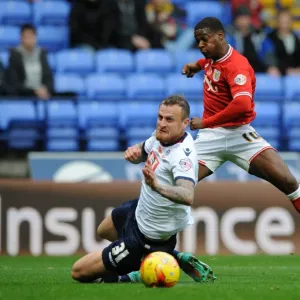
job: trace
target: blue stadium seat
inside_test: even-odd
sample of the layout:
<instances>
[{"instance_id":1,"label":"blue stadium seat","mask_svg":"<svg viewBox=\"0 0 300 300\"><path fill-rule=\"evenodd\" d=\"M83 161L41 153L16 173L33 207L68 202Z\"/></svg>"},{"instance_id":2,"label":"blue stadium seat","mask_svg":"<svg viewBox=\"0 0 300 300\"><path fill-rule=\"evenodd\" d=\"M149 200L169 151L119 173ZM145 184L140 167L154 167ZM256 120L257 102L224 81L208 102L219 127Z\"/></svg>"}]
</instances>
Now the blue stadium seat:
<instances>
[{"instance_id":1,"label":"blue stadium seat","mask_svg":"<svg viewBox=\"0 0 300 300\"><path fill-rule=\"evenodd\" d=\"M286 100L291 101L299 101L300 103L300 78L299 74L298 76L293 75L295 76L286 76L284 79L285 98Z\"/></svg>"},{"instance_id":2,"label":"blue stadium seat","mask_svg":"<svg viewBox=\"0 0 300 300\"><path fill-rule=\"evenodd\" d=\"M194 49L190 49L192 50L184 51L179 51L175 52L175 58L176 72L180 72L181 73L183 66L188 63L195 62L204 57L200 51L201 50Z\"/></svg>"},{"instance_id":3,"label":"blue stadium seat","mask_svg":"<svg viewBox=\"0 0 300 300\"><path fill-rule=\"evenodd\" d=\"M61 73L76 72L82 75L85 75L90 73L94 71L94 56L93 52L89 51L82 50L76 49L67 49L69 50L64 50L57 53L56 57L57 67L57 72Z\"/></svg>"},{"instance_id":4,"label":"blue stadium seat","mask_svg":"<svg viewBox=\"0 0 300 300\"><path fill-rule=\"evenodd\" d=\"M137 52L136 51L135 58L136 68L137 72L141 73L144 72L157 73L169 73L173 71L174 69L173 61L171 56L167 51L159 49L153 49L151 50L141 50Z\"/></svg>"},{"instance_id":5,"label":"blue stadium seat","mask_svg":"<svg viewBox=\"0 0 300 300\"><path fill-rule=\"evenodd\" d=\"M23 121L25 125L29 120L29 122L33 122L37 120L37 118L35 106L33 102L31 101L24 100L20 101L10 100L3 100L1 101L0 102L0 130L5 130L9 128L10 124L12 121L16 121L20 122L21 125Z\"/></svg>"},{"instance_id":6,"label":"blue stadium seat","mask_svg":"<svg viewBox=\"0 0 300 300\"><path fill-rule=\"evenodd\" d=\"M2 64L4 68L8 68L7 67L9 63L9 55L8 51L2 51L4 52L0 52L0 61Z\"/></svg>"},{"instance_id":7,"label":"blue stadium seat","mask_svg":"<svg viewBox=\"0 0 300 300\"><path fill-rule=\"evenodd\" d=\"M65 151L67 152L72 151L78 151L79 149L79 144L78 140L74 139L67 139L64 138L60 139L51 139L46 142L46 150L49 151L60 151L58 152Z\"/></svg>"},{"instance_id":8,"label":"blue stadium seat","mask_svg":"<svg viewBox=\"0 0 300 300\"><path fill-rule=\"evenodd\" d=\"M53 151L74 151L78 149L79 140L78 125L78 121L77 110L74 102L70 101L52 101L47 102L47 138L46 149Z\"/></svg>"},{"instance_id":9,"label":"blue stadium seat","mask_svg":"<svg viewBox=\"0 0 300 300\"><path fill-rule=\"evenodd\" d=\"M10 148L19 149L33 149L36 145L39 138L39 132L38 128L36 111L34 103L32 101L22 100L24 101L8 100L2 100L0 103L0 129L5 133L5 137Z\"/></svg>"},{"instance_id":10,"label":"blue stadium seat","mask_svg":"<svg viewBox=\"0 0 300 300\"><path fill-rule=\"evenodd\" d=\"M148 100L161 101L165 97L166 93L165 86L165 82L160 76L152 74L133 74L128 77L127 85L128 89L128 99L133 100L137 99L142 100Z\"/></svg>"},{"instance_id":11,"label":"blue stadium seat","mask_svg":"<svg viewBox=\"0 0 300 300\"><path fill-rule=\"evenodd\" d=\"M4 50L8 49L12 47L16 47L20 42L20 29L16 26L0 26L0 50Z\"/></svg>"},{"instance_id":12,"label":"blue stadium seat","mask_svg":"<svg viewBox=\"0 0 300 300\"><path fill-rule=\"evenodd\" d=\"M115 100L122 100L126 98L126 88L124 79L120 75L116 74L95 74L87 77L86 83L87 89L88 98L92 100L98 99Z\"/></svg>"},{"instance_id":13,"label":"blue stadium seat","mask_svg":"<svg viewBox=\"0 0 300 300\"><path fill-rule=\"evenodd\" d=\"M188 26L193 27L202 19L208 16L208 15L223 20L225 16L224 15L223 7L222 4L217 1L195 1L187 3L186 7L187 13L187 20Z\"/></svg>"},{"instance_id":14,"label":"blue stadium seat","mask_svg":"<svg viewBox=\"0 0 300 300\"><path fill-rule=\"evenodd\" d=\"M30 4L26 2L12 1L7 1L3 2L0 2L0 24L7 25L20 25L26 23L31 23L32 21L32 17Z\"/></svg>"},{"instance_id":15,"label":"blue stadium seat","mask_svg":"<svg viewBox=\"0 0 300 300\"><path fill-rule=\"evenodd\" d=\"M185 96L189 101L192 100L202 100L203 96L203 83L201 79L193 78L194 79L184 77L180 74L172 74L167 77L166 83L167 89L167 93L168 95L177 94L181 94Z\"/></svg>"},{"instance_id":16,"label":"blue stadium seat","mask_svg":"<svg viewBox=\"0 0 300 300\"><path fill-rule=\"evenodd\" d=\"M300 111L300 102L290 102L285 104L284 105L284 111L283 115L284 127L284 131L287 137L288 137L289 145L289 150L294 151L299 151L300 149L300 117L299 119Z\"/></svg>"},{"instance_id":17,"label":"blue stadium seat","mask_svg":"<svg viewBox=\"0 0 300 300\"><path fill-rule=\"evenodd\" d=\"M279 103L273 102L267 101L269 102L256 102L255 106L255 110L257 114L255 120L252 122L253 126L275 127L279 127L280 125L280 113L281 115L280 107Z\"/></svg>"},{"instance_id":18,"label":"blue stadium seat","mask_svg":"<svg viewBox=\"0 0 300 300\"><path fill-rule=\"evenodd\" d=\"M78 113L79 127L84 130L88 128L94 128L103 126L108 127L115 128L119 123L119 117L120 111L116 103L104 103L96 101L88 101L86 102L82 102L78 103Z\"/></svg>"},{"instance_id":19,"label":"blue stadium seat","mask_svg":"<svg viewBox=\"0 0 300 300\"><path fill-rule=\"evenodd\" d=\"M139 140L139 143L144 141L150 137L155 129L155 127L151 126L147 126L143 127L137 126L138 127L133 126L135 127L129 127L126 132L126 137L128 141L128 146L133 145L130 141L135 140Z\"/></svg>"},{"instance_id":20,"label":"blue stadium seat","mask_svg":"<svg viewBox=\"0 0 300 300\"><path fill-rule=\"evenodd\" d=\"M96 64L97 72L101 73L106 72L111 72L126 73L131 72L134 70L134 66L133 59L131 52L127 50L113 49L107 49L109 50L104 50L98 51L97 55L96 56Z\"/></svg>"},{"instance_id":21,"label":"blue stadium seat","mask_svg":"<svg viewBox=\"0 0 300 300\"><path fill-rule=\"evenodd\" d=\"M83 95L86 93L85 82L79 75L75 74L56 74L54 78L54 88L56 92L61 93L66 93L70 92L75 93L78 95Z\"/></svg>"},{"instance_id":22,"label":"blue stadium seat","mask_svg":"<svg viewBox=\"0 0 300 300\"><path fill-rule=\"evenodd\" d=\"M56 54L54 53L47 53L47 56L48 62L52 71L55 71L56 69Z\"/></svg>"},{"instance_id":23,"label":"blue stadium seat","mask_svg":"<svg viewBox=\"0 0 300 300\"><path fill-rule=\"evenodd\" d=\"M64 1L42 1L33 4L34 19L34 23L37 25L67 25L68 23L70 9L70 5L68 2Z\"/></svg>"},{"instance_id":24,"label":"blue stadium seat","mask_svg":"<svg viewBox=\"0 0 300 300\"><path fill-rule=\"evenodd\" d=\"M265 74L256 74L256 80L257 78L256 85L255 100L258 101L282 101L284 96L284 93L282 81L280 77L275 77Z\"/></svg>"},{"instance_id":25,"label":"blue stadium seat","mask_svg":"<svg viewBox=\"0 0 300 300\"><path fill-rule=\"evenodd\" d=\"M92 151L115 151L119 149L119 134L120 136L119 127L119 112L117 104L113 103L104 103L98 102L92 101L94 102L82 102L78 104L79 122L80 127L83 132L83 136L86 141L87 145L87 150Z\"/></svg>"},{"instance_id":26,"label":"blue stadium seat","mask_svg":"<svg viewBox=\"0 0 300 300\"><path fill-rule=\"evenodd\" d=\"M159 103L153 103L145 102L147 103L139 102L130 102L126 103L120 103L120 111L122 111L120 122L120 125L127 131L131 127L144 127L142 126L153 127L155 130L157 120Z\"/></svg>"},{"instance_id":27,"label":"blue stadium seat","mask_svg":"<svg viewBox=\"0 0 300 300\"><path fill-rule=\"evenodd\" d=\"M118 151L119 149L119 144L117 140L113 140L89 140L87 143L87 150L90 151Z\"/></svg>"},{"instance_id":28,"label":"blue stadium seat","mask_svg":"<svg viewBox=\"0 0 300 300\"><path fill-rule=\"evenodd\" d=\"M37 29L38 43L40 46L46 48L48 51L53 52L64 49L68 47L69 36L68 35L68 28L63 26L39 26Z\"/></svg>"}]
</instances>

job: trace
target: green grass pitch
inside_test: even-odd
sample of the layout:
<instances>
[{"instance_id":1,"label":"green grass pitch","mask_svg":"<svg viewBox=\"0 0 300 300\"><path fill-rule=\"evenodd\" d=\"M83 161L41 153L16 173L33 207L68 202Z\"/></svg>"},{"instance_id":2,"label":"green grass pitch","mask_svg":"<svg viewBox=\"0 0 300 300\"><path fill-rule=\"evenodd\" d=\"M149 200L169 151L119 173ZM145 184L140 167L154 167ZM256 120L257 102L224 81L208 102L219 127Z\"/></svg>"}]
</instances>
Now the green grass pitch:
<instances>
[{"instance_id":1,"label":"green grass pitch","mask_svg":"<svg viewBox=\"0 0 300 300\"><path fill-rule=\"evenodd\" d=\"M212 266L218 278L214 284L197 284L182 273L180 281L175 287L168 289L149 289L140 284L80 284L73 281L70 275L71 265L78 257L31 257L27 256L13 257L0 256L0 299L8 300L13 299L37 299L41 300L54 299L60 300L67 299L85 299L89 300L96 299L107 300L105 299L121 300L125 299L136 300L150 299L155 300L161 299L166 300L186 300L190 299L201 300L249 299L253 300L266 299L282 299L287 300L300 299L300 256L253 256L249 257L227 256L201 257L201 259Z\"/></svg>"}]
</instances>

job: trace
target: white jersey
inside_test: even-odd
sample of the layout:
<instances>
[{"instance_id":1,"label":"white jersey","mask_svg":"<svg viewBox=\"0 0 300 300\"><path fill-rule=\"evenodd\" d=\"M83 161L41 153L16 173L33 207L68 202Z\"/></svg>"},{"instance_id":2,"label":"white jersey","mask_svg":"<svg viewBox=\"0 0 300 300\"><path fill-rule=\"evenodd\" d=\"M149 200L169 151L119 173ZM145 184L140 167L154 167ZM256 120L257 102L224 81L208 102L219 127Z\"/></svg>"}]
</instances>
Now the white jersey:
<instances>
[{"instance_id":1,"label":"white jersey","mask_svg":"<svg viewBox=\"0 0 300 300\"><path fill-rule=\"evenodd\" d=\"M192 224L193 220L190 214L190 207L186 205L177 204L162 196L158 193L152 190L143 179L140 196L136 212L136 218L139 229L147 238L157 240L165 240L178 232L182 231L188 224ZM178 142L172 145L163 147L153 134L144 144L144 149L148 156L148 160L152 163L152 168L155 173L159 183L174 186L177 179L184 179L189 180L196 184L198 176L198 165L196 151L193 139L189 133L185 133L184 137Z\"/></svg>"}]
</instances>

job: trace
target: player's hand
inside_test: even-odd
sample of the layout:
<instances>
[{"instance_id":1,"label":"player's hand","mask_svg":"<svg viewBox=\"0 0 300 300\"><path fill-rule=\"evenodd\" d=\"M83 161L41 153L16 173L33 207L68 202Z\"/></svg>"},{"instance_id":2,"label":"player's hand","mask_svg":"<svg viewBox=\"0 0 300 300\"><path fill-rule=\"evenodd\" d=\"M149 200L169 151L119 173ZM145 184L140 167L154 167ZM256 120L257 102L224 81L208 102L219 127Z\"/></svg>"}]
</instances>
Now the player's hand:
<instances>
[{"instance_id":1,"label":"player's hand","mask_svg":"<svg viewBox=\"0 0 300 300\"><path fill-rule=\"evenodd\" d=\"M190 129L193 130L201 129L205 128L203 122L204 121L200 118L192 118L190 122Z\"/></svg>"},{"instance_id":2,"label":"player's hand","mask_svg":"<svg viewBox=\"0 0 300 300\"><path fill-rule=\"evenodd\" d=\"M147 160L143 169L143 173L145 180L146 184L151 187L152 190L156 191L158 186L158 185L157 181L156 176L152 168L152 167L151 163Z\"/></svg>"},{"instance_id":3,"label":"player's hand","mask_svg":"<svg viewBox=\"0 0 300 300\"><path fill-rule=\"evenodd\" d=\"M134 146L129 147L125 152L124 156L126 160L132 163L136 163L141 158L142 154L142 149L138 145L134 145Z\"/></svg>"},{"instance_id":4,"label":"player's hand","mask_svg":"<svg viewBox=\"0 0 300 300\"><path fill-rule=\"evenodd\" d=\"M188 64L184 65L184 66L182 70L182 75L184 75L189 78L192 78L195 74L194 70L193 72L193 66L192 68L191 64Z\"/></svg>"}]
</instances>

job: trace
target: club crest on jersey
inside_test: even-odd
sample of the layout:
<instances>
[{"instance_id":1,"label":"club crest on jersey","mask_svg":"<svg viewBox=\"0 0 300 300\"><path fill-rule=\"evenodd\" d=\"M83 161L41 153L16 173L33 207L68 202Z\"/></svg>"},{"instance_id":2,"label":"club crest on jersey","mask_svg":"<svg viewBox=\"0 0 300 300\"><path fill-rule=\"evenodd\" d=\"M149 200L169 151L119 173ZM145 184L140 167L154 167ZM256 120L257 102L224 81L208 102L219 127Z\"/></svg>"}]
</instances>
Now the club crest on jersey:
<instances>
[{"instance_id":1,"label":"club crest on jersey","mask_svg":"<svg viewBox=\"0 0 300 300\"><path fill-rule=\"evenodd\" d=\"M239 74L235 77L234 82L239 85L243 85L247 82L247 78L246 76L242 74Z\"/></svg>"},{"instance_id":2,"label":"club crest on jersey","mask_svg":"<svg viewBox=\"0 0 300 300\"><path fill-rule=\"evenodd\" d=\"M183 158L185 159L181 159L179 163L179 164L184 171L187 171L191 169L192 167L192 161L188 158Z\"/></svg>"},{"instance_id":3,"label":"club crest on jersey","mask_svg":"<svg viewBox=\"0 0 300 300\"><path fill-rule=\"evenodd\" d=\"M219 70L215 69L213 75L213 79L215 82L219 81L221 73Z\"/></svg>"}]
</instances>

